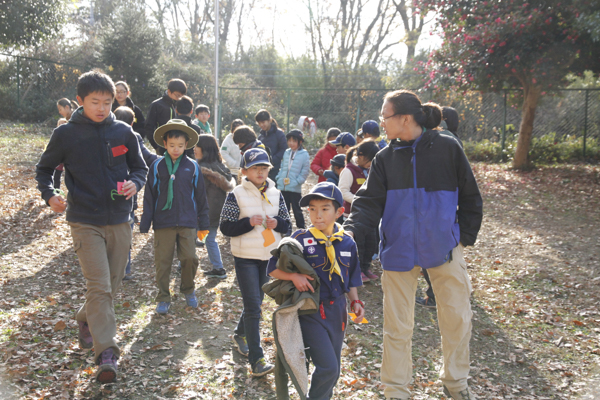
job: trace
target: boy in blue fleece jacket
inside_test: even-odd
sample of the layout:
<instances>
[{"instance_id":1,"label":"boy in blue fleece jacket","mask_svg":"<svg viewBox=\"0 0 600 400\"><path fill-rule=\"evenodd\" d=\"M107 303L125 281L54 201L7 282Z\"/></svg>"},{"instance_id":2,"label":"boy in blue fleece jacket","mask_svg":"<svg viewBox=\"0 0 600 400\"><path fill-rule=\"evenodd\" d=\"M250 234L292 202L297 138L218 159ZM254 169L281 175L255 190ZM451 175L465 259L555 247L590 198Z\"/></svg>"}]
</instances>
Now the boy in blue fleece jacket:
<instances>
[{"instance_id":1,"label":"boy in blue fleece jacket","mask_svg":"<svg viewBox=\"0 0 600 400\"><path fill-rule=\"evenodd\" d=\"M70 226L74 249L78 256L87 287L85 302L76 315L79 326L79 343L81 348L95 348L95 361L99 366L95 377L100 383L107 383L114 381L117 375L117 362L120 352L116 339L116 324L113 300L124 275L132 239L130 223L133 204L132 198L144 184L148 170L140 152L138 141L131 127L122 122L116 121L111 109L115 95L115 86L110 77L97 71L91 71L80 76L77 85L77 100L81 105L72 115L69 122L56 128L36 168L36 178L42 197L54 212L61 213L66 210L66 219ZM62 163L65 170L65 182L68 192L67 201L53 185L54 168Z\"/></svg>"},{"instance_id":2,"label":"boy in blue fleece jacket","mask_svg":"<svg viewBox=\"0 0 600 400\"><path fill-rule=\"evenodd\" d=\"M208 232L209 226L208 207L203 177L196 162L185 155L185 151L194 147L198 140L198 134L182 120L174 119L154 131L154 140L166 149L166 155L156 160L150 168L144 196L144 210L140 226L140 233L147 233L152 222L154 233L156 280L159 291L156 298L157 303L156 312L160 314L168 314L171 302L171 297L169 288L171 268L175 244L177 244L177 256L181 263L181 281L180 290L185 296L187 306L197 308L194 282L199 262L195 249L195 240L197 236L202 240Z\"/></svg>"}]
</instances>

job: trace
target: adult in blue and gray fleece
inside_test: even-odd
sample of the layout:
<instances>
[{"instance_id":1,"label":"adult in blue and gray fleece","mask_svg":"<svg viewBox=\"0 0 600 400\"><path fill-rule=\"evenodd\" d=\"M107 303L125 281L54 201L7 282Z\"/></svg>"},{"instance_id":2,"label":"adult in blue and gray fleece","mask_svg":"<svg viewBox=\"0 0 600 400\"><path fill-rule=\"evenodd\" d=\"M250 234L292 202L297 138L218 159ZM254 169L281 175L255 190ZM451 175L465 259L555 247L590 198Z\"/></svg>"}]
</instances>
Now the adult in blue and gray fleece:
<instances>
[{"instance_id":1,"label":"adult in blue and gray fleece","mask_svg":"<svg viewBox=\"0 0 600 400\"><path fill-rule=\"evenodd\" d=\"M355 236L374 228L380 223L380 258L384 272L381 283L384 294L384 349L380 380L386 385L385 398L410 399L409 385L412 377L411 341L413 334L415 297L418 276L422 267L428 270L437 302L437 310L444 359L441 377L446 395L455 399L473 399L467 384L469 369L469 341L472 333L470 295L472 290L463 255L464 246L474 245L482 220L482 199L470 165L458 141L452 136L440 134L435 128L440 124L442 115L440 107L434 103L423 104L413 92L400 90L386 94L381 113L382 126L391 142L389 146L379 152L373 160L367 180L355 195L350 216L344 225L345 230L353 232Z\"/></svg>"}]
</instances>

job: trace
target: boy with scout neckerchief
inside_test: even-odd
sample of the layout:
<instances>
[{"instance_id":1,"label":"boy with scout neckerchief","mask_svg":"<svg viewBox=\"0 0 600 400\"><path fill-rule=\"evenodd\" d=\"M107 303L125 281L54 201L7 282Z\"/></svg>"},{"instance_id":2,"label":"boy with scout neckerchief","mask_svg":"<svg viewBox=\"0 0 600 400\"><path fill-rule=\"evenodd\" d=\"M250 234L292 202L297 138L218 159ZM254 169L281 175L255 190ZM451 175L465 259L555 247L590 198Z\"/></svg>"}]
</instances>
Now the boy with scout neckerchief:
<instances>
[{"instance_id":1,"label":"boy with scout neckerchief","mask_svg":"<svg viewBox=\"0 0 600 400\"><path fill-rule=\"evenodd\" d=\"M331 398L340 373L342 347L348 320L346 295L351 302L350 307L356 315L355 322L360 323L364 315L364 305L358 298L357 287L362 285L357 249L354 241L335 221L344 213L342 193L333 183L323 182L313 187L312 191L300 200L300 207L308 207L312 225L307 229L301 229L292 234L295 244L300 250L304 259L316 274L319 283L318 294L313 302L318 302L318 312L309 313L299 312L299 322L304 348L308 348L307 353L315 366L307 396L305 385L300 384L298 390L302 398L306 398L318 400ZM283 266L275 256L269 261L267 272L274 278L284 281L291 281L298 292L314 292L315 278L309 274L294 272ZM307 368L290 369L294 383L307 382L302 376ZM281 380L277 380L277 392L280 399L280 392L287 390ZM283 341L277 340L278 348L278 358L280 352L285 353ZM295 363L291 360L286 360L286 370Z\"/></svg>"},{"instance_id":2,"label":"boy with scout neckerchief","mask_svg":"<svg viewBox=\"0 0 600 400\"><path fill-rule=\"evenodd\" d=\"M182 120L172 119L154 132L154 141L166 150L165 156L158 159L151 165L144 195L144 210L140 226L140 233L148 233L151 224L153 225L156 275L156 280L159 292L156 298L157 303L156 312L160 314L167 314L171 304L169 287L174 248L177 242L177 256L181 263L181 283L180 290L185 296L187 306L196 308L198 304L194 291L194 282L199 262L195 249L196 236L202 240L208 232L209 224L208 208L203 177L196 162L185 155L185 151L194 147L199 135Z\"/></svg>"}]
</instances>

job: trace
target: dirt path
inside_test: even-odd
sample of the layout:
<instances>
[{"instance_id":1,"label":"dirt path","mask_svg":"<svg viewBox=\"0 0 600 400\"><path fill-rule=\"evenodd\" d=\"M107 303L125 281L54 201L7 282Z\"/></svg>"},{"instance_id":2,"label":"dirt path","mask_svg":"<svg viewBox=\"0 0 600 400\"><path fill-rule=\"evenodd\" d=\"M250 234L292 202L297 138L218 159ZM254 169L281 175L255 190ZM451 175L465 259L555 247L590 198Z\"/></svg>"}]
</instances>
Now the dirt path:
<instances>
[{"instance_id":1,"label":"dirt path","mask_svg":"<svg viewBox=\"0 0 600 400\"><path fill-rule=\"evenodd\" d=\"M180 296L167 317L155 315L152 234L134 233L133 267L135 279L125 283L115 302L118 320L118 336L123 350L118 383L101 386L93 382L91 353L79 350L73 313L83 301L84 284L64 217L53 215L40 199L34 182L34 165L48 138L38 134L39 128L0 124L0 225L0 397L16 398L215 399L274 399L273 378L251 379L244 359L232 347L230 338L242 308L226 238L218 236L229 277L224 281L196 278L200 309L188 310ZM466 250L475 293L470 385L481 399L595 399L600 380L600 317L598 313L600 276L600 168L579 166L548 167L529 173L515 173L500 165L476 164L474 168L484 197L485 220L476 247ZM382 347L382 291L378 283L367 283L359 292L367 307L369 324L349 327L342 362L342 373L334 399L382 399L378 381ZM438 372L442 362L436 312L417 307L413 341L414 399L443 398ZM262 338L267 357L274 358L270 315L276 304L266 300L263 311ZM198 249L202 269L209 269L205 249ZM28 149L22 153L10 151L25 141ZM173 288L178 288L179 277L173 273ZM375 273L382 272L376 263Z\"/></svg>"}]
</instances>

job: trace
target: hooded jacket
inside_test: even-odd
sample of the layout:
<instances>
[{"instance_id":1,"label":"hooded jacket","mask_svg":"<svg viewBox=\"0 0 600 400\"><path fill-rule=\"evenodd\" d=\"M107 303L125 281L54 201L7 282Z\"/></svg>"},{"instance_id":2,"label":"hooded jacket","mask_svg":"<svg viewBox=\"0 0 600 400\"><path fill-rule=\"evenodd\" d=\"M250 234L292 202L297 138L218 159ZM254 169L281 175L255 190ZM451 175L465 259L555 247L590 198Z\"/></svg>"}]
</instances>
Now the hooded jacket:
<instances>
[{"instance_id":1,"label":"hooded jacket","mask_svg":"<svg viewBox=\"0 0 600 400\"><path fill-rule=\"evenodd\" d=\"M48 203L49 199L54 196L53 175L55 167L63 162L65 171L65 183L68 190L66 217L67 221L84 223L103 226L120 224L129 221L133 205L133 199L126 200L125 196L116 195L117 183L127 180L134 182L138 191L144 186L148 169L142 157L136 136L130 126L116 119L112 111L106 119L98 123L92 121L83 115L83 107L79 107L72 115L69 122L58 127L54 130L47 147L36 167L36 180L43 199Z\"/></svg>"},{"instance_id":2,"label":"hooded jacket","mask_svg":"<svg viewBox=\"0 0 600 400\"><path fill-rule=\"evenodd\" d=\"M154 230L171 227L185 227L200 230L209 230L209 213L203 176L197 163L193 160L183 155L173 181L173 201L171 209L163 210L167 200L168 186L170 178L164 156L159 158L151 165L148 175L148 181L145 188L144 199L144 210L139 228L141 233L148 233L151 223Z\"/></svg>"},{"instance_id":3,"label":"hooded jacket","mask_svg":"<svg viewBox=\"0 0 600 400\"><path fill-rule=\"evenodd\" d=\"M134 104L130 97L126 97L126 106L133 110L135 117L133 125L133 130L141 135L143 139L145 132L145 118L140 108ZM120 105L116 99L115 99L113 103L112 109L113 113Z\"/></svg>"},{"instance_id":4,"label":"hooded jacket","mask_svg":"<svg viewBox=\"0 0 600 400\"><path fill-rule=\"evenodd\" d=\"M154 140L154 131L159 127L165 124L170 120L176 117L175 104L177 102L169 97L167 91L165 91L162 97L153 101L147 114L147 118L145 124L145 134L153 148L157 150L161 155L164 154L164 150L158 146Z\"/></svg>"},{"instance_id":5,"label":"hooded jacket","mask_svg":"<svg viewBox=\"0 0 600 400\"><path fill-rule=\"evenodd\" d=\"M314 288L314 292L307 291L301 292L296 289L292 281L276 280L263 285L262 290L276 301L279 307L274 311L272 321L275 343L277 347L277 356L275 362L275 375L277 396L278 400L289 399L288 384L288 373L296 387L301 399L306 399L308 392L308 370L307 372L302 332L298 316L317 312L320 302L320 279L312 267L304 258L303 247L297 240L290 238L283 238L277 249L272 250L273 258L277 258L277 269L290 273L299 273L308 275L312 277L311 284Z\"/></svg>"},{"instance_id":6,"label":"hooded jacket","mask_svg":"<svg viewBox=\"0 0 600 400\"><path fill-rule=\"evenodd\" d=\"M310 166L311 170L318 176L318 183L326 181L326 177L318 175L318 171L322 169L324 171L329 170L331 165L330 160L337 155L337 150L335 146L331 146L327 144L318 151L313 160Z\"/></svg>"},{"instance_id":7,"label":"hooded jacket","mask_svg":"<svg viewBox=\"0 0 600 400\"><path fill-rule=\"evenodd\" d=\"M220 162L205 163L200 160L198 163L200 167L204 180L209 210L210 228L219 227L220 216L227 194L233 190L236 185L228 168Z\"/></svg>"},{"instance_id":8,"label":"hooded jacket","mask_svg":"<svg viewBox=\"0 0 600 400\"><path fill-rule=\"evenodd\" d=\"M278 128L276 123L272 121L271 128L267 131L261 130L257 139L270 149L271 162L274 166L269 174L270 178L275 181L280 168L284 152L287 148L287 140L284 132L282 129Z\"/></svg>"},{"instance_id":9,"label":"hooded jacket","mask_svg":"<svg viewBox=\"0 0 600 400\"><path fill-rule=\"evenodd\" d=\"M374 158L367 180L355 195L349 218L344 224L345 229L355 232L366 231L379 226L381 240L380 245L380 258L384 270L397 271L409 271L415 266L426 268L436 267L449 260L451 250L461 242L466 246L474 244L482 221L482 199L474 176L468 161L456 138L441 134L436 130L427 130L416 140L408 142L394 140Z\"/></svg>"},{"instance_id":10,"label":"hooded jacket","mask_svg":"<svg viewBox=\"0 0 600 400\"><path fill-rule=\"evenodd\" d=\"M302 193L302 185L306 180L310 171L310 157L308 151L303 148L296 151L293 160L291 157L292 151L289 147L285 152L281 165L281 169L277 175L276 179L277 187L283 191ZM287 185L284 184L284 178L290 178L290 183Z\"/></svg>"}]
</instances>

